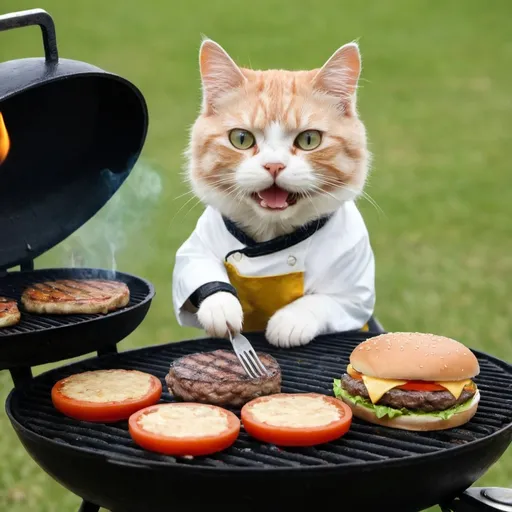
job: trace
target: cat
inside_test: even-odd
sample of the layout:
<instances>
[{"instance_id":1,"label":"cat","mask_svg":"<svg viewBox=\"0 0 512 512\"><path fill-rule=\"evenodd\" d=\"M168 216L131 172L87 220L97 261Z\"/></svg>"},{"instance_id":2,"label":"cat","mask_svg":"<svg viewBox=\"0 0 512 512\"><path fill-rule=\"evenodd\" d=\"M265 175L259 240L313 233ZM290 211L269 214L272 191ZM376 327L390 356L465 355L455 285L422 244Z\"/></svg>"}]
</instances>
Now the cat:
<instances>
[{"instance_id":1,"label":"cat","mask_svg":"<svg viewBox=\"0 0 512 512\"><path fill-rule=\"evenodd\" d=\"M201 111L192 127L187 151L188 177L193 191L206 207L193 233L177 251L173 275L173 304L179 323L204 329L209 336L224 337L244 331L264 331L269 343L283 348L307 344L320 334L361 329L372 315L375 303L374 258L366 226L354 202L363 191L368 176L370 160L365 126L357 114L356 96L361 67L360 51L357 43L349 43L338 49L321 68L300 71L274 70L260 71L239 67L220 45L207 38L201 44L199 59L202 88Z\"/></svg>"}]
</instances>

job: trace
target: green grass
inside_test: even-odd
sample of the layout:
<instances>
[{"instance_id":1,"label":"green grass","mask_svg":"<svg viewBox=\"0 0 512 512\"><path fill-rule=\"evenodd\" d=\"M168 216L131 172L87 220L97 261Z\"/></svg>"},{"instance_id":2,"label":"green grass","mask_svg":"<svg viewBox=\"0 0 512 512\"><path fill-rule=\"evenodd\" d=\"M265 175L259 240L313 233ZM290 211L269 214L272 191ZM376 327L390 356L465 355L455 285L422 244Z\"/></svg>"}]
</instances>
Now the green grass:
<instances>
[{"instance_id":1,"label":"green grass","mask_svg":"<svg viewBox=\"0 0 512 512\"><path fill-rule=\"evenodd\" d=\"M181 181L182 151L187 141L187 129L196 115L199 100L197 56L201 33L217 40L243 64L258 67L317 67L341 44L358 38L364 57L364 78L359 96L361 114L367 125L375 161L367 191L379 205L382 213L365 201L360 204L371 233L377 261L378 315L388 330L422 330L446 334L505 359L511 359L512 307L508 292L512 283L512 188L510 184L510 120L512 113L512 44L510 38L511 3L507 0L486 3L476 0L434 2L401 0L356 2L259 0L256 4L233 1L174 2L157 0L145 4L131 0L73 2L61 0L47 0L42 6L55 17L61 57L84 60L127 77L142 89L150 109L150 129L143 157L120 196L120 202L108 206L114 216L124 204L132 204L113 225L105 222L105 211L69 241L44 256L36 265L69 265L68 244L87 246L122 228L127 241L116 254L119 269L143 275L156 285L157 295L145 323L121 345L123 349L197 336L199 332L179 329L172 314L171 277L174 251L192 228L202 209L190 203L178 212L188 198L175 199L187 190ZM4 413L0 415L0 509L12 512L43 512L76 510L79 502L35 465L19 443ZM0 33L0 61L41 54L40 32L36 28ZM512 454L510 450L479 483L506 486L512 484ZM155 203L140 196L137 180L146 171L161 178L162 191ZM96 243L86 263L101 266L109 264L110 254ZM5 12L38 6L25 0L3 0L0 11ZM0 375L0 403L12 385L6 372Z\"/></svg>"}]
</instances>

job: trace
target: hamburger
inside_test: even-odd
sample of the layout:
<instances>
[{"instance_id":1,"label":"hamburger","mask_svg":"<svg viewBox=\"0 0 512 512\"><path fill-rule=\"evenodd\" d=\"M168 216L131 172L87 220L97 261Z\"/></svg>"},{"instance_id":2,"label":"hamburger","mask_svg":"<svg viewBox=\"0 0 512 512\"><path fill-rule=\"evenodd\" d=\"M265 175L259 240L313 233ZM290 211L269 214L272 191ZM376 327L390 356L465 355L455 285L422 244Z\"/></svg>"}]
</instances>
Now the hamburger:
<instances>
[{"instance_id":1,"label":"hamburger","mask_svg":"<svg viewBox=\"0 0 512 512\"><path fill-rule=\"evenodd\" d=\"M358 345L351 354L346 373L341 378L334 381L334 395L351 407L354 416L372 423L388 427L416 431L443 430L459 426L468 422L476 413L480 397L479 391L472 379L480 372L478 360L470 350L459 342L446 337L430 334L404 332L383 334L369 339Z\"/></svg>"}]
</instances>

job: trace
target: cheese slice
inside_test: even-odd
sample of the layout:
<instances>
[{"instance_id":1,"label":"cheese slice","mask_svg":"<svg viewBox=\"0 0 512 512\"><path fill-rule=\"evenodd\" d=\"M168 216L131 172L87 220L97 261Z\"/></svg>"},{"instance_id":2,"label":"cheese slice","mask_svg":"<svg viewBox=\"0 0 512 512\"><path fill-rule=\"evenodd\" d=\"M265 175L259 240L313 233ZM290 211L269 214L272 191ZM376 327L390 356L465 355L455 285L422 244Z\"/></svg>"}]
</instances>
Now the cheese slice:
<instances>
[{"instance_id":1,"label":"cheese slice","mask_svg":"<svg viewBox=\"0 0 512 512\"><path fill-rule=\"evenodd\" d=\"M407 380L400 380L382 379L363 375L363 381L367 390L372 403L377 403L384 394L395 387L406 384Z\"/></svg>"},{"instance_id":2,"label":"cheese slice","mask_svg":"<svg viewBox=\"0 0 512 512\"><path fill-rule=\"evenodd\" d=\"M445 388L457 399L459 398L465 386L471 384L471 379L467 379L462 381L437 381L436 384L438 384Z\"/></svg>"}]
</instances>

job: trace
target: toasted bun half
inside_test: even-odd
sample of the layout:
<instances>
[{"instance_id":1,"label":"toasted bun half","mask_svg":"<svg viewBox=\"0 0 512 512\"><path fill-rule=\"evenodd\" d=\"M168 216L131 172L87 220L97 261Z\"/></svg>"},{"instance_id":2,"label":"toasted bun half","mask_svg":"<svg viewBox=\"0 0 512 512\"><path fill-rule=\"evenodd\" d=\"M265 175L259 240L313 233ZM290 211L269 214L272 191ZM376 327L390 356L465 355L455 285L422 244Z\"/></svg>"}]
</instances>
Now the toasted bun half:
<instances>
[{"instance_id":1,"label":"toasted bun half","mask_svg":"<svg viewBox=\"0 0 512 512\"><path fill-rule=\"evenodd\" d=\"M397 332L388 333L367 339L355 348L350 357L350 363L356 370L367 376L386 379L437 381L454 381L470 379L479 374L480 369L478 361L474 354L465 346L459 342L449 338L432 334L418 333Z\"/></svg>"},{"instance_id":2,"label":"toasted bun half","mask_svg":"<svg viewBox=\"0 0 512 512\"><path fill-rule=\"evenodd\" d=\"M478 391L473 397L471 406L462 412L454 415L446 420L438 418L420 415L407 415L396 417L391 419L386 416L382 418L377 418L371 410L359 404L354 404L348 401L343 400L352 410L353 416L374 424L392 428L413 431L429 431L444 430L460 426L470 421L477 411L480 395Z\"/></svg>"}]
</instances>

